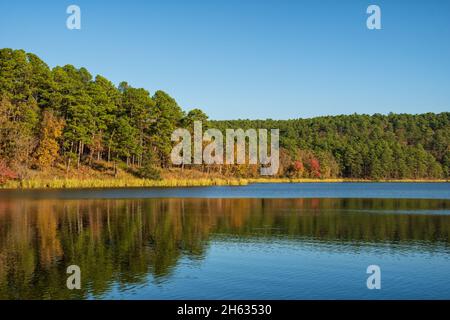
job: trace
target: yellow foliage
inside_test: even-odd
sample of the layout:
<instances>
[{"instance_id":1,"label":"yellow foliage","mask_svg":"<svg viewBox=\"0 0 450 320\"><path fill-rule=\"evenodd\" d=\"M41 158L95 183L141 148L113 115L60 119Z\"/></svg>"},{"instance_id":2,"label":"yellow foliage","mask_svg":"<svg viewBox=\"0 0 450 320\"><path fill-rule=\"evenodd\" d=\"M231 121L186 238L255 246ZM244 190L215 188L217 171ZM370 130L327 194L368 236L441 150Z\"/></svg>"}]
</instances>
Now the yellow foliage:
<instances>
[{"instance_id":1,"label":"yellow foliage","mask_svg":"<svg viewBox=\"0 0 450 320\"><path fill-rule=\"evenodd\" d=\"M64 121L55 116L52 112L45 111L44 114L43 120L41 128L41 135L39 145L36 154L37 163L39 167L43 170L48 168L52 166L58 156L58 152L59 148L58 140L61 136L63 131L64 125Z\"/></svg>"}]
</instances>

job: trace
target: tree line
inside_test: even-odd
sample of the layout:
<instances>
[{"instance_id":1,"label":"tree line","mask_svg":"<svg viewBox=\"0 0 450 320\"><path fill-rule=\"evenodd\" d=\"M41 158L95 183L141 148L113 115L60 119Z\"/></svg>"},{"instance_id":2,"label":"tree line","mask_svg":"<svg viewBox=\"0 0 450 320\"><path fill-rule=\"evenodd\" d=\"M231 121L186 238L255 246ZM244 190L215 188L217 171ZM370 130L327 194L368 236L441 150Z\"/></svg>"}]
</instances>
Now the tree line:
<instances>
[{"instance_id":1,"label":"tree line","mask_svg":"<svg viewBox=\"0 0 450 320\"><path fill-rule=\"evenodd\" d=\"M402 114L348 115L289 120L253 120L209 121L207 116L200 108L185 112L169 94L160 90L152 93L142 88L135 88L123 81L117 86L103 76L92 76L87 69L68 65L51 68L36 55L22 50L0 49L0 182L14 178L26 178L30 169L45 171L56 165L64 165L67 171L79 169L84 166L96 167L97 163L106 162L113 164L115 173L118 165L128 168L138 177L158 178L161 171L173 167L170 161L170 153L173 145L171 134L178 126L191 129L194 121L202 121L205 127L214 127L224 131L228 128L280 128L281 166L278 175L283 177L326 178L340 177L377 179L432 178L448 178L450 174L450 138L449 113L412 115ZM192 168L205 172L229 176L250 177L258 175L259 169L257 165L211 165Z\"/></svg>"},{"instance_id":2,"label":"tree line","mask_svg":"<svg viewBox=\"0 0 450 320\"><path fill-rule=\"evenodd\" d=\"M144 88L135 88L122 81L117 87L106 78L98 75L94 78L84 67L78 69L71 65L51 69L37 56L22 50L2 49L0 55L0 154L5 172L7 167L23 172L32 167L45 171L59 161L63 162L68 169L74 166L78 168L82 165L92 165L94 161L123 162L128 166L142 169L137 173L144 176L153 174L155 168L170 166L169 159L171 148L171 133L178 127L187 125L195 120L206 120L206 116L201 110L195 109L187 113L183 112L174 99L168 94L162 91L157 91L152 95Z\"/></svg>"},{"instance_id":3,"label":"tree line","mask_svg":"<svg viewBox=\"0 0 450 320\"><path fill-rule=\"evenodd\" d=\"M450 112L439 113L428 113L415 115L405 114L344 115L319 117L310 119L278 120L251 120L211 121L212 126L220 128L280 128L280 171L282 175L295 177L328 178L339 177L365 179L417 179L448 178L450 174Z\"/></svg>"}]
</instances>

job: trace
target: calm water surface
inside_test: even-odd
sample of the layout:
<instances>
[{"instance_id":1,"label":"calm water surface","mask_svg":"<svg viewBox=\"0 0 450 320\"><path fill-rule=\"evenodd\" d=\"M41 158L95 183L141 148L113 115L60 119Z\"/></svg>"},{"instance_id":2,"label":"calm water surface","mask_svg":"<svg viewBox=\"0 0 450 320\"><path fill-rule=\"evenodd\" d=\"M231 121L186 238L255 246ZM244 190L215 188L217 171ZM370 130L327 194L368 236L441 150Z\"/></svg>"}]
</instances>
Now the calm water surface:
<instances>
[{"instance_id":1,"label":"calm water surface","mask_svg":"<svg viewBox=\"0 0 450 320\"><path fill-rule=\"evenodd\" d=\"M267 184L238 187L159 189L72 190L62 191L0 191L0 299L68 299L72 298L95 299L102 298L125 299L427 299L450 299L450 184L360 183L322 184ZM380 265L382 272L382 290L368 290L366 286L366 267L372 264ZM79 265L82 272L82 290L69 291L66 287L66 268L73 264Z\"/></svg>"}]
</instances>

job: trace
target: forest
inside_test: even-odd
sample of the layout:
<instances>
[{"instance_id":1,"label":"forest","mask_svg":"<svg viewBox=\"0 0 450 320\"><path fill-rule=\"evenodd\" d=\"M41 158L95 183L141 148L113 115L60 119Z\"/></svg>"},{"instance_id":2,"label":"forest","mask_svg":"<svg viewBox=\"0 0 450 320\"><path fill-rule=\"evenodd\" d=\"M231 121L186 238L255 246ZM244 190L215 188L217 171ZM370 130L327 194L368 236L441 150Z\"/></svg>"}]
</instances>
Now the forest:
<instances>
[{"instance_id":1,"label":"forest","mask_svg":"<svg viewBox=\"0 0 450 320\"><path fill-rule=\"evenodd\" d=\"M171 140L172 131L181 127L191 129L194 121L202 121L204 127L221 129L280 129L280 167L277 177L326 179L337 178L379 180L400 179L448 179L450 175L450 112L416 114L390 114L325 116L308 119L276 120L212 120L200 109L183 110L169 93L159 90L152 93L145 89L133 87L124 81L117 85L101 75L92 76L87 69L68 65L51 68L36 55L22 50L0 49L0 185L12 180L22 180L42 176L83 177L98 171L114 180L124 171L130 177L160 180L167 172L176 171L197 172L203 177L257 178L259 174L259 165L209 165L175 166L171 164L170 153L174 144Z\"/></svg>"}]
</instances>

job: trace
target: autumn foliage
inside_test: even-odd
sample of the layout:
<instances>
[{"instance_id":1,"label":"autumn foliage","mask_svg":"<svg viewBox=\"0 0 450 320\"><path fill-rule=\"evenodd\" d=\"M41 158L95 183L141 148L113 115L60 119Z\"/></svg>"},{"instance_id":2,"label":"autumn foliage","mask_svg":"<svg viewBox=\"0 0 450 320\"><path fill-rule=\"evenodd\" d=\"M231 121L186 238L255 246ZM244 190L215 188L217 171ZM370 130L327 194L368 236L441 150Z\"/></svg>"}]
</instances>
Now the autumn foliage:
<instances>
[{"instance_id":1,"label":"autumn foliage","mask_svg":"<svg viewBox=\"0 0 450 320\"><path fill-rule=\"evenodd\" d=\"M225 135L226 129L280 129L280 164L277 177L298 178L308 178L393 179L450 179L450 112L411 115L405 114L345 115L320 117L308 119L276 120L228 120L220 121L208 120L208 116L199 109L184 111L168 93L159 90L151 93L143 88L134 88L124 81L117 85L100 75L92 76L87 69L68 65L51 68L35 55L24 50L0 49L0 157L4 162L1 169L1 181L15 177L14 171L19 173L20 178L27 179L40 174L54 176L64 168L66 178L84 175L86 169L118 178L118 172L123 171L142 178L155 179L162 173L175 169L192 170L203 174L237 178L254 178L259 176L259 165L252 164L230 165L184 165L180 168L172 163L170 155L174 144L170 137L176 128L185 128L191 131L194 121L201 121L205 128L218 129Z\"/></svg>"},{"instance_id":2,"label":"autumn foliage","mask_svg":"<svg viewBox=\"0 0 450 320\"><path fill-rule=\"evenodd\" d=\"M39 145L36 153L37 157L37 161L39 168L46 169L53 165L58 156L59 147L58 140L61 136L63 132L64 125L64 121L56 116L51 112L46 111L43 116L43 120L41 128L41 135Z\"/></svg>"},{"instance_id":3,"label":"autumn foliage","mask_svg":"<svg viewBox=\"0 0 450 320\"><path fill-rule=\"evenodd\" d=\"M5 161L0 159L0 184L2 184L8 181L9 180L17 179L18 177L18 176L5 162Z\"/></svg>"},{"instance_id":4,"label":"autumn foliage","mask_svg":"<svg viewBox=\"0 0 450 320\"><path fill-rule=\"evenodd\" d=\"M310 161L310 170L313 177L320 177L321 175L320 169L320 165L319 160L318 160L315 158L311 158Z\"/></svg>"}]
</instances>

